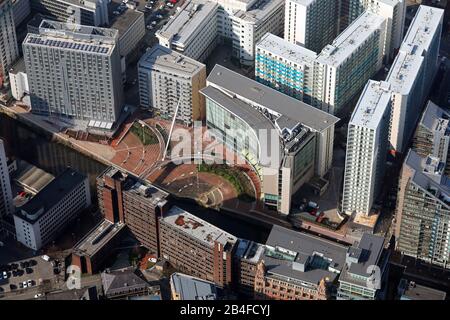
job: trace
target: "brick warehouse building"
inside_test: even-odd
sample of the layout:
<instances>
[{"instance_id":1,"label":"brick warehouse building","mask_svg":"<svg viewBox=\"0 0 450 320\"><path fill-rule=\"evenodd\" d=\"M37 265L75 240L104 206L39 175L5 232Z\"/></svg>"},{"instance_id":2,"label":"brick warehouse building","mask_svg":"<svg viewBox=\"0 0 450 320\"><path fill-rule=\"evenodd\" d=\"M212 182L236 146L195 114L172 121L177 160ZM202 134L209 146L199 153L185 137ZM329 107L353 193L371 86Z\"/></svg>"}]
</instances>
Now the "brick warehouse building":
<instances>
[{"instance_id":1,"label":"brick warehouse building","mask_svg":"<svg viewBox=\"0 0 450 320\"><path fill-rule=\"evenodd\" d=\"M180 271L205 280L211 281L223 287L231 286L232 282L232 273L233 257L236 247L237 238L216 227L177 207L173 206L160 220L160 255Z\"/></svg>"},{"instance_id":2,"label":"brick warehouse building","mask_svg":"<svg viewBox=\"0 0 450 320\"><path fill-rule=\"evenodd\" d=\"M169 207L168 194L152 185L140 180L117 169L110 167L97 178L97 192L100 211L104 219L73 247L72 264L79 266L83 272L91 274L97 272L119 242L122 232L126 227L136 239L150 251L159 255L159 228L158 219Z\"/></svg>"},{"instance_id":3,"label":"brick warehouse building","mask_svg":"<svg viewBox=\"0 0 450 320\"><path fill-rule=\"evenodd\" d=\"M100 209L103 216L109 221L125 223L128 228L135 237L139 241L149 250L159 255L158 234L158 219L169 207L168 194L154 186L124 173L117 169L109 168L97 179L97 189Z\"/></svg>"}]
</instances>

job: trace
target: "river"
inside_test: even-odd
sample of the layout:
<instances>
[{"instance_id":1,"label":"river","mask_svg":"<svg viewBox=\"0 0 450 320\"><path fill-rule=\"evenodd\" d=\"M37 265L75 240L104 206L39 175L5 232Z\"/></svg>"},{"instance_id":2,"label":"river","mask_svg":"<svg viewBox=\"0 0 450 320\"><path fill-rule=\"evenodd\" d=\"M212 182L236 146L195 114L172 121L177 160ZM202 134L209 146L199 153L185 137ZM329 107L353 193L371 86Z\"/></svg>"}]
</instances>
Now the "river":
<instances>
[{"instance_id":1,"label":"river","mask_svg":"<svg viewBox=\"0 0 450 320\"><path fill-rule=\"evenodd\" d=\"M88 176L93 190L96 188L95 180L98 175L106 169L105 165L82 154L66 146L52 140L50 136L47 137L37 133L27 126L12 118L0 113L0 136L5 142L6 148L10 155L20 158L54 175L58 175L68 166ZM186 210L236 236L255 241L264 243L269 233L268 229L223 213L208 209L202 208L190 203L178 202L176 204ZM95 195L96 191L91 193Z\"/></svg>"}]
</instances>

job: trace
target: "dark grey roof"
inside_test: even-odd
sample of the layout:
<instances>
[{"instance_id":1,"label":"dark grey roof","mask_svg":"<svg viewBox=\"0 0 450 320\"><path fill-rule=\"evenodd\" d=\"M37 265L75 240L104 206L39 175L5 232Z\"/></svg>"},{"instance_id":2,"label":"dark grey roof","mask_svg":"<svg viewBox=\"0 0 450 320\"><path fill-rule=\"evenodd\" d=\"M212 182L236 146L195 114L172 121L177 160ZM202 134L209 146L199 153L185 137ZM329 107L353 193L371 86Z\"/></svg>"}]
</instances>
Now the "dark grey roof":
<instances>
[{"instance_id":1,"label":"dark grey roof","mask_svg":"<svg viewBox=\"0 0 450 320\"><path fill-rule=\"evenodd\" d=\"M171 275L171 281L173 286L176 293L180 295L180 300L218 300L220 291L214 283L204 280L187 275L179 273L175 273Z\"/></svg>"},{"instance_id":2,"label":"dark grey roof","mask_svg":"<svg viewBox=\"0 0 450 320\"><path fill-rule=\"evenodd\" d=\"M338 118L334 116L291 97L228 69L220 65L216 64L207 79L207 84L213 84L254 102L264 107L272 110L287 117L299 122L313 130L321 132L338 122Z\"/></svg>"},{"instance_id":3,"label":"dark grey roof","mask_svg":"<svg viewBox=\"0 0 450 320\"><path fill-rule=\"evenodd\" d=\"M107 272L103 272L101 275L103 287L104 291L106 295L113 295L117 293L122 293L125 289L131 291L134 289L142 289L150 286L147 282L138 275L139 271L129 268Z\"/></svg>"},{"instance_id":4,"label":"dark grey roof","mask_svg":"<svg viewBox=\"0 0 450 320\"><path fill-rule=\"evenodd\" d=\"M111 240L115 239L121 232L125 228L125 224L119 223L113 223L105 219L103 219L100 223L88 232L73 248L73 252L81 256L87 256L91 257L95 255L98 251L105 247Z\"/></svg>"},{"instance_id":5,"label":"dark grey roof","mask_svg":"<svg viewBox=\"0 0 450 320\"><path fill-rule=\"evenodd\" d=\"M35 196L18 211L15 214L21 218L33 224L39 217L57 204L63 197L71 192L87 179L86 176L68 167L66 170L48 184ZM40 215L36 213L42 208L44 209ZM27 214L23 214L24 211ZM34 216L31 219L30 216Z\"/></svg>"},{"instance_id":6,"label":"dark grey roof","mask_svg":"<svg viewBox=\"0 0 450 320\"><path fill-rule=\"evenodd\" d=\"M400 284L404 287L404 291L401 297L401 300L445 300L446 296L446 292L430 288L425 286L419 285L414 282L406 280L407 279L402 279Z\"/></svg>"},{"instance_id":7,"label":"dark grey roof","mask_svg":"<svg viewBox=\"0 0 450 320\"><path fill-rule=\"evenodd\" d=\"M295 257L290 260L283 259L268 255L268 251L265 252L263 258L268 274L276 276L287 277L293 280L297 280L306 282L317 285L322 279L326 278L330 281L334 281L345 264L345 256L348 249L341 245L316 237L274 225L265 245L273 248L280 247L288 250L294 253ZM315 263L318 256L322 256L330 261L329 267L335 270L335 272L319 267ZM299 271L298 264L306 264L308 261L305 271Z\"/></svg>"},{"instance_id":8,"label":"dark grey roof","mask_svg":"<svg viewBox=\"0 0 450 320\"><path fill-rule=\"evenodd\" d=\"M367 277L369 276L367 272L369 266L373 266L378 265L379 261L384 245L384 238L382 237L367 233L364 233L359 243L357 252L359 253L359 263L351 263L348 273L364 276Z\"/></svg>"},{"instance_id":9,"label":"dark grey roof","mask_svg":"<svg viewBox=\"0 0 450 320\"><path fill-rule=\"evenodd\" d=\"M359 243L355 242L354 247L349 248L348 254L353 254L351 259L349 259L339 279L339 281L351 283L363 287L368 287L367 279L370 277L373 271L368 267L373 266L383 267L382 266L385 238L368 233L364 233ZM384 273L384 270L380 271Z\"/></svg>"},{"instance_id":10,"label":"dark grey roof","mask_svg":"<svg viewBox=\"0 0 450 320\"><path fill-rule=\"evenodd\" d=\"M261 129L265 129L270 130L275 128L271 121L265 117L265 116L250 105L235 97L227 95L221 91L216 88L211 86L208 86L199 91L204 95L226 109L233 114L240 118L249 125L256 130Z\"/></svg>"}]
</instances>

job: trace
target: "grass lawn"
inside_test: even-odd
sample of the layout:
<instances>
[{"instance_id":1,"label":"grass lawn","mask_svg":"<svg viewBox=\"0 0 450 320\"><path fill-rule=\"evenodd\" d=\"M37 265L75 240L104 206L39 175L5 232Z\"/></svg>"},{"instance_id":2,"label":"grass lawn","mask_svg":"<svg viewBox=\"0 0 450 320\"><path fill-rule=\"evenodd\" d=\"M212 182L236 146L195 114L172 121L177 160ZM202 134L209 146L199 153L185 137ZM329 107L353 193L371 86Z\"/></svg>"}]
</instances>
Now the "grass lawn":
<instances>
[{"instance_id":1,"label":"grass lawn","mask_svg":"<svg viewBox=\"0 0 450 320\"><path fill-rule=\"evenodd\" d=\"M139 123L135 122L131 128L131 132L137 136L142 143L143 145L147 145L156 144L159 142L158 139L151 129L146 126L142 127Z\"/></svg>"}]
</instances>

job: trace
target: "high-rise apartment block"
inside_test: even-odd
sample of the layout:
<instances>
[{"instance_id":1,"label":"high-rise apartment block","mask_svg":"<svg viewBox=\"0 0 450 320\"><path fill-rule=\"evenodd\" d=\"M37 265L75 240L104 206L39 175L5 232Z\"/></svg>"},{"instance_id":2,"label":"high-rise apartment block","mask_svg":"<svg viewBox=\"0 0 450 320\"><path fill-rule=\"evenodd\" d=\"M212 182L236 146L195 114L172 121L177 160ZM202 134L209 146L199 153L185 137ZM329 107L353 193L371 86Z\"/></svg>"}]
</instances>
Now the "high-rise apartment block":
<instances>
[{"instance_id":1,"label":"high-rise apartment block","mask_svg":"<svg viewBox=\"0 0 450 320\"><path fill-rule=\"evenodd\" d=\"M88 178L72 169L68 168L64 172L49 183L37 194L17 211L13 214L17 240L26 246L34 250L38 250L47 244L62 232L65 227L79 215L82 211L90 206L91 202L91 196Z\"/></svg>"},{"instance_id":2,"label":"high-rise apartment block","mask_svg":"<svg viewBox=\"0 0 450 320\"><path fill-rule=\"evenodd\" d=\"M11 188L11 184L6 155L3 140L0 139L0 218L13 213L13 200Z\"/></svg>"},{"instance_id":3,"label":"high-rise apartment block","mask_svg":"<svg viewBox=\"0 0 450 320\"><path fill-rule=\"evenodd\" d=\"M185 273L217 284L222 287L232 286L233 262L233 255L235 250L235 246L238 239L232 235L198 218L192 214L180 208L173 206L160 220L160 251L161 257L165 259L179 270Z\"/></svg>"},{"instance_id":4,"label":"high-rise apartment block","mask_svg":"<svg viewBox=\"0 0 450 320\"><path fill-rule=\"evenodd\" d=\"M392 109L390 135L391 148L396 151L401 153L405 152L408 143L413 134L438 68L438 57L442 27L444 10L425 6L420 6L415 17L412 22L401 46L400 51L395 60L385 81L390 83L392 92Z\"/></svg>"},{"instance_id":5,"label":"high-rise apartment block","mask_svg":"<svg viewBox=\"0 0 450 320\"><path fill-rule=\"evenodd\" d=\"M381 82L369 81L361 97L349 123L346 162L342 206L342 210L348 214L369 214L379 192L386 160L386 150L392 150L402 152L409 142L422 109L423 103L427 96L437 68L437 52L439 48L439 41L442 22L442 10L429 7L421 6L412 24L390 71L385 81ZM438 124L433 123L432 114L436 112L431 109L423 118L425 126L437 128ZM420 130L421 139L434 139L426 137L429 133ZM432 144L422 153L427 156ZM441 160L446 161L447 153ZM426 129L421 124L418 129ZM441 132L445 132L446 128L440 128ZM442 151L433 151L442 155ZM356 126L353 119L358 119ZM386 141L390 142L386 149Z\"/></svg>"},{"instance_id":6,"label":"high-rise apartment block","mask_svg":"<svg viewBox=\"0 0 450 320\"><path fill-rule=\"evenodd\" d=\"M404 32L404 24L406 13L406 0L342 0L342 2L348 2L348 23L350 23L357 19L364 11L368 11L386 18L387 21L386 26L386 41L385 54L388 59L392 59L402 43Z\"/></svg>"},{"instance_id":7,"label":"high-rise apartment block","mask_svg":"<svg viewBox=\"0 0 450 320\"><path fill-rule=\"evenodd\" d=\"M450 239L449 227L450 223L450 180L444 173L445 164L438 158L432 156L422 157L413 150L410 150L404 162L401 173L397 198L397 203L395 227L396 249L406 255L420 259L445 268L449 268L450 249L449 245Z\"/></svg>"},{"instance_id":8,"label":"high-rise apartment block","mask_svg":"<svg viewBox=\"0 0 450 320\"><path fill-rule=\"evenodd\" d=\"M24 56L28 78L31 99L32 111L37 114L62 116L80 120L105 123L105 127L110 129L120 116L123 105L123 91L119 50L117 43L118 35L117 30L77 25L71 25L54 21L44 20L40 25L39 34L28 34L23 43Z\"/></svg>"},{"instance_id":9,"label":"high-rise apartment block","mask_svg":"<svg viewBox=\"0 0 450 320\"><path fill-rule=\"evenodd\" d=\"M350 103L357 93L361 91L366 83L382 66L384 52L386 19L380 16L366 11L330 44L324 47L322 51L318 54L272 35L267 35L261 39L256 48L255 76L257 80L287 94L310 104L324 111L335 114Z\"/></svg>"},{"instance_id":10,"label":"high-rise apartment block","mask_svg":"<svg viewBox=\"0 0 450 320\"><path fill-rule=\"evenodd\" d=\"M342 207L343 211L348 214L356 213L369 214L373 204L380 190L386 164L386 157L389 145L388 141L391 106L391 94L389 84L385 82L378 82L370 80L366 86L360 98L352 115L348 126L347 147L344 180Z\"/></svg>"},{"instance_id":11,"label":"high-rise apartment block","mask_svg":"<svg viewBox=\"0 0 450 320\"><path fill-rule=\"evenodd\" d=\"M436 105L431 101L429 101L416 130L413 141L413 150L420 156L424 157L431 155L440 159L440 161L445 163L445 168L444 173L449 177L450 175L450 113Z\"/></svg>"},{"instance_id":12,"label":"high-rise apartment block","mask_svg":"<svg viewBox=\"0 0 450 320\"><path fill-rule=\"evenodd\" d=\"M106 26L109 22L108 7L109 1L105 0L30 0L32 11L39 13L46 17L66 23L74 24L78 24L90 26Z\"/></svg>"},{"instance_id":13,"label":"high-rise apartment block","mask_svg":"<svg viewBox=\"0 0 450 320\"><path fill-rule=\"evenodd\" d=\"M339 6L340 2L335 0L287 0L285 6L284 39L291 43L301 46L318 53L328 44L332 43L338 32L338 23Z\"/></svg>"},{"instance_id":14,"label":"high-rise apartment block","mask_svg":"<svg viewBox=\"0 0 450 320\"><path fill-rule=\"evenodd\" d=\"M177 52L157 44L140 58L138 66L139 80L139 90L141 102L141 106L153 110L155 114L160 116L165 119L172 119L178 106L177 120L186 125L191 125L195 121L200 121L205 119L205 103L204 98L198 91L206 86L206 67L205 65Z\"/></svg>"},{"instance_id":15,"label":"high-rise apartment block","mask_svg":"<svg viewBox=\"0 0 450 320\"><path fill-rule=\"evenodd\" d=\"M2 88L6 81L8 73L8 69L15 61L19 57L19 52L17 42L15 26L14 21L12 4L11 0L0 0L0 89Z\"/></svg>"},{"instance_id":16,"label":"high-rise apartment block","mask_svg":"<svg viewBox=\"0 0 450 320\"><path fill-rule=\"evenodd\" d=\"M332 44L326 46L318 56L315 62L314 70L313 105L329 113L336 114L350 102L364 87L367 82L382 66L384 52L386 19L370 12L366 12L357 19L334 40Z\"/></svg>"},{"instance_id":17,"label":"high-rise apartment block","mask_svg":"<svg viewBox=\"0 0 450 320\"><path fill-rule=\"evenodd\" d=\"M284 1L280 0L255 0L245 1L233 0L229 1L221 0L193 0L184 4L174 17L164 26L156 34L160 44L166 47L173 49L198 61L204 61L218 43L223 42L232 45L232 55L239 60L242 65L250 66L254 64L255 43L266 33L281 34L283 30L283 24L279 22L284 19Z\"/></svg>"},{"instance_id":18,"label":"high-rise apartment block","mask_svg":"<svg viewBox=\"0 0 450 320\"><path fill-rule=\"evenodd\" d=\"M314 62L317 57L316 53L301 46L296 45L270 33L268 33L261 38L256 47L255 66L255 77L258 82L262 83L299 100L311 104L312 94L314 84L313 79Z\"/></svg>"}]
</instances>

